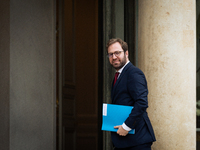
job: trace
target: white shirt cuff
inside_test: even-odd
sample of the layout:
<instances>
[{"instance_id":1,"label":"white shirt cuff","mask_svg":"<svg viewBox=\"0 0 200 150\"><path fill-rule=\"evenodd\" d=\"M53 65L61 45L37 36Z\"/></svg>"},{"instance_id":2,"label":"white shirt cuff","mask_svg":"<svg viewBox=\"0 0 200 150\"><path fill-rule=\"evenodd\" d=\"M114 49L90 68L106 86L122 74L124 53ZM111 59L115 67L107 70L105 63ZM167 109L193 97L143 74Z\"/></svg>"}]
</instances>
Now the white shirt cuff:
<instances>
[{"instance_id":1,"label":"white shirt cuff","mask_svg":"<svg viewBox=\"0 0 200 150\"><path fill-rule=\"evenodd\" d=\"M123 129L125 129L127 131L133 130L132 129L128 127L125 123L122 124Z\"/></svg>"}]
</instances>

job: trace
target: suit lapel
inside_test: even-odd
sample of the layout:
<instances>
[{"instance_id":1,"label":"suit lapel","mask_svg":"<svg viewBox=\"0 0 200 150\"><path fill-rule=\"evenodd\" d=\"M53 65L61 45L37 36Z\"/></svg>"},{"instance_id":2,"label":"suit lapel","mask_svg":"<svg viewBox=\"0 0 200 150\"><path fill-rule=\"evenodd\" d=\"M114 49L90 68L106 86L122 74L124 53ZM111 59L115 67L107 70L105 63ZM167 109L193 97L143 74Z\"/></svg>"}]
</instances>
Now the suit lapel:
<instances>
[{"instance_id":1,"label":"suit lapel","mask_svg":"<svg viewBox=\"0 0 200 150\"><path fill-rule=\"evenodd\" d=\"M111 93L112 102L114 103L115 101L114 97L116 89L117 89L120 82L128 69L128 68L132 65L130 61L124 68L116 82L114 86L112 86Z\"/></svg>"}]
</instances>

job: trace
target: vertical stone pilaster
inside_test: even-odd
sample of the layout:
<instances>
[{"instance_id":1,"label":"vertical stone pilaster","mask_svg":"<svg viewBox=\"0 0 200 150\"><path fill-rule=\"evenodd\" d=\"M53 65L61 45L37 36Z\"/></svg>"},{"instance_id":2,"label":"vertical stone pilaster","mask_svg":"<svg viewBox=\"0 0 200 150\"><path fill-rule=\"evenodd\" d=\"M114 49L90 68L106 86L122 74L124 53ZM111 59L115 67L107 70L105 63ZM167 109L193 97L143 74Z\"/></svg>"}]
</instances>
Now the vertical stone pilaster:
<instances>
[{"instance_id":1,"label":"vertical stone pilaster","mask_svg":"<svg viewBox=\"0 0 200 150\"><path fill-rule=\"evenodd\" d=\"M56 54L55 45L55 5L54 1L37 0L31 1L22 0L18 1L12 0L10 2L10 87L9 91L10 109L10 150L25 150L29 149L46 150L51 150L55 149L55 136L55 106L56 102L55 89L55 75L56 71L55 64L56 60L55 58Z\"/></svg>"},{"instance_id":2,"label":"vertical stone pilaster","mask_svg":"<svg viewBox=\"0 0 200 150\"><path fill-rule=\"evenodd\" d=\"M148 1L144 0L139 1L138 24L138 65L144 72L147 79L149 91L149 106L148 110L150 118L154 128L157 140L153 145L153 150L195 150L196 148L196 76L196 37L195 39L196 31L196 18L195 14L196 10L195 4L195 0L188 0L180 1L173 0L169 1L161 0Z\"/></svg>"},{"instance_id":3,"label":"vertical stone pilaster","mask_svg":"<svg viewBox=\"0 0 200 150\"><path fill-rule=\"evenodd\" d=\"M19 1L11 0L2 0L0 7L0 72L0 123L0 150L25 150L29 149L46 150L54 150L56 145L55 137L56 139L55 130L55 104L56 100L55 91L55 75L56 71L55 64L56 60L55 37L55 17L54 1L37 0L33 1L29 1L23 0Z\"/></svg>"},{"instance_id":4,"label":"vertical stone pilaster","mask_svg":"<svg viewBox=\"0 0 200 150\"><path fill-rule=\"evenodd\" d=\"M10 21L9 13L10 15L10 9L9 5L10 1L8 0L3 0L2 2L1 0L0 11L0 57L0 103L0 140L0 149L3 150L9 150L9 86L9 77L10 69L9 64L10 58L9 60L10 55L9 51L10 35L9 27Z\"/></svg>"}]
</instances>

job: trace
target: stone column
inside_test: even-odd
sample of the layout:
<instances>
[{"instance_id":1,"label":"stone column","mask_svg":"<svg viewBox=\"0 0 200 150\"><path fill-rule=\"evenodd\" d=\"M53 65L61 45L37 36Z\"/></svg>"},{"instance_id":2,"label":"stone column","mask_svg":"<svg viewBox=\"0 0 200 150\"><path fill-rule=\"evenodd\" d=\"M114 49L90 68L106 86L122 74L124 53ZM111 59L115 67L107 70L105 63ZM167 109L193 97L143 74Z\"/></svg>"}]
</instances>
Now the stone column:
<instances>
[{"instance_id":1,"label":"stone column","mask_svg":"<svg viewBox=\"0 0 200 150\"><path fill-rule=\"evenodd\" d=\"M56 100L56 84L55 80L56 68L56 51L55 44L56 40L55 29L55 2L52 0L48 1L44 0L2 0L0 7L0 72L0 134L0 150L56 150L56 106L55 108Z\"/></svg>"},{"instance_id":2,"label":"stone column","mask_svg":"<svg viewBox=\"0 0 200 150\"><path fill-rule=\"evenodd\" d=\"M42 0L29 0L31 1L22 0L18 1L10 0L10 93L9 97L10 111L10 150L26 150L30 149L45 150L51 150L55 149L55 106L56 102L55 91L55 61L56 63L55 54L55 22L54 18L55 12L55 4L53 0L48 1Z\"/></svg>"},{"instance_id":3,"label":"stone column","mask_svg":"<svg viewBox=\"0 0 200 150\"><path fill-rule=\"evenodd\" d=\"M0 10L0 56L0 102L0 140L0 149L3 150L9 150L9 80L10 68L9 70L10 55L9 51L10 35L9 27L10 21L9 15L10 13L10 9L9 5L10 1L8 0L3 0L5 1L1 1Z\"/></svg>"},{"instance_id":4,"label":"stone column","mask_svg":"<svg viewBox=\"0 0 200 150\"><path fill-rule=\"evenodd\" d=\"M195 14L196 10L195 4L195 0L187 0L181 1L173 0L169 1L161 0L156 0L152 1L148 0L139 0L138 24L138 65L144 72L147 79L149 91L149 106L148 110L150 118L154 128L157 140L153 145L153 150L196 150L196 84L196 37L195 39L196 31L196 18Z\"/></svg>"}]
</instances>

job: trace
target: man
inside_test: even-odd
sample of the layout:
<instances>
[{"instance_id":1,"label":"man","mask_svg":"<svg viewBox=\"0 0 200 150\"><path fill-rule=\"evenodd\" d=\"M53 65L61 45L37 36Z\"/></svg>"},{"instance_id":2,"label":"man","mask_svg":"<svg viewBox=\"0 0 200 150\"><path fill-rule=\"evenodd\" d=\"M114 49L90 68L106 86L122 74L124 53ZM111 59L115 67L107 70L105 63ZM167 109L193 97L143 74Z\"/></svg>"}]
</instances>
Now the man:
<instances>
[{"instance_id":1,"label":"man","mask_svg":"<svg viewBox=\"0 0 200 150\"><path fill-rule=\"evenodd\" d=\"M114 147L115 150L151 150L152 142L156 141L153 129L147 114L146 110L148 106L148 102L147 98L148 92L146 80L144 75L142 71L136 67L129 61L128 54L128 44L120 39L110 39L107 44L107 50L110 64L115 68L118 75L114 76L116 81L117 82L113 81L111 93L112 103L114 104L132 106L134 107L131 112L129 116L122 125L117 125L113 127L118 129L117 133L115 132L111 132L111 136ZM128 134L128 132L133 129L135 129L135 134Z\"/></svg>"}]
</instances>

